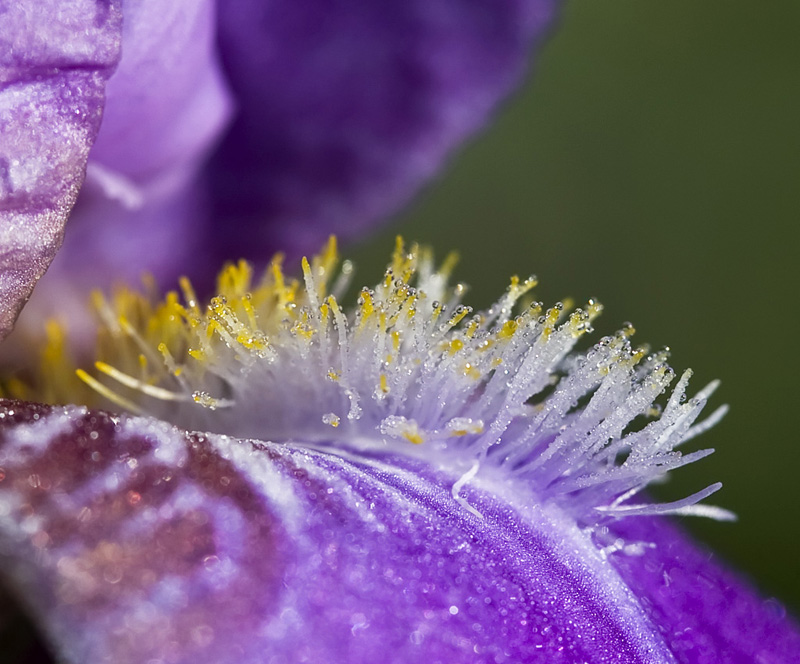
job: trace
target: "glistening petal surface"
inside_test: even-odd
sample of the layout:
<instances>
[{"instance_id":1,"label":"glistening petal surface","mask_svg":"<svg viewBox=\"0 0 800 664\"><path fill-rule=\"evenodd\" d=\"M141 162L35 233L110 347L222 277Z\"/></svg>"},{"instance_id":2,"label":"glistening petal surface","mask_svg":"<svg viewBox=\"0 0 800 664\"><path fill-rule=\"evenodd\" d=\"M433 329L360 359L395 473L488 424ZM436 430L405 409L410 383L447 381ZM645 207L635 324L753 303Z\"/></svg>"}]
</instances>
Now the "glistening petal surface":
<instances>
[{"instance_id":1,"label":"glistening petal surface","mask_svg":"<svg viewBox=\"0 0 800 664\"><path fill-rule=\"evenodd\" d=\"M60 246L66 221L84 178L88 153L98 131L102 113L105 85L120 56L121 14L119 1L99 2L88 0L68 3L24 0L3 4L0 21L0 198L0 338L9 331L20 309Z\"/></svg>"},{"instance_id":2,"label":"glistening petal surface","mask_svg":"<svg viewBox=\"0 0 800 664\"><path fill-rule=\"evenodd\" d=\"M215 203L213 222L235 221L235 234L226 223L208 226L208 246L224 259L248 257L258 260L276 249L297 253L316 248L330 232L351 238L398 208L441 168L450 151L485 123L500 98L507 95L525 71L532 45L538 42L552 21L557 0L415 0L404 2L359 0L355 2L238 0L221 5L219 17L219 47L225 70L239 105L239 116L207 172Z\"/></svg>"},{"instance_id":3,"label":"glistening petal surface","mask_svg":"<svg viewBox=\"0 0 800 664\"><path fill-rule=\"evenodd\" d=\"M463 509L450 495L451 478L418 461L373 455L347 458L291 444L277 445L185 433L154 420L107 416L102 413L4 402L1 448L0 535L6 573L66 661L131 663L163 658L173 662L374 661L391 651L394 662L511 662L672 662L671 656L638 602L584 534L562 513L479 488L468 491L470 501L485 514L482 520Z\"/></svg>"},{"instance_id":4,"label":"glistening petal surface","mask_svg":"<svg viewBox=\"0 0 800 664\"><path fill-rule=\"evenodd\" d=\"M759 597L748 584L726 568L713 553L693 543L674 525L661 519L637 518L622 520L613 527L614 532L628 542L646 542L638 557L614 555L611 560L631 589L638 597L660 629L676 658L682 664L785 664L800 661L800 632L795 622L777 600Z\"/></svg>"}]
</instances>

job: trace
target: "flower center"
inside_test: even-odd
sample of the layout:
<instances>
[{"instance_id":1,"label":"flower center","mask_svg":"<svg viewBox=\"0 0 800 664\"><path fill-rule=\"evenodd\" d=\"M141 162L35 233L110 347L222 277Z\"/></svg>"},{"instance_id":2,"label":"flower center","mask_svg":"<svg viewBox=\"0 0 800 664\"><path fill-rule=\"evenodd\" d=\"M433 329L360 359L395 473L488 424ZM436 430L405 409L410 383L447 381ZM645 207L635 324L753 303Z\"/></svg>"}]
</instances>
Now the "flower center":
<instances>
[{"instance_id":1,"label":"flower center","mask_svg":"<svg viewBox=\"0 0 800 664\"><path fill-rule=\"evenodd\" d=\"M665 512L700 513L725 519L725 511L694 504L720 487L716 484L676 503L632 505L627 502L646 485L669 470L708 455L711 449L683 455L674 448L721 419L724 407L700 424L694 422L717 384L712 383L691 400L684 399L690 372L684 373L662 410L655 402L674 378L665 355L630 346L631 326L601 340L586 353L573 353L576 340L588 331L602 307L595 301L571 312L560 303L546 310L528 295L537 280L513 278L506 292L487 310L478 314L460 302L466 288L448 283L456 257L450 256L437 269L430 251L415 245L407 250L400 237L383 278L373 288L362 288L354 307L339 305L353 269L347 261L340 268L334 238L312 261L303 260L303 282L285 277L278 255L257 284L246 262L226 266L218 277L218 295L202 307L187 279L163 298L120 288L109 298L93 295L99 330L94 371L73 368L61 327L50 323L39 376L28 385L11 381L7 389L20 398L102 405L164 419L188 429L270 440L424 455L454 460L465 473L453 492L479 472L495 472L528 483L542 499L560 502L584 524L615 516ZM642 417L651 421L636 428Z\"/></svg>"}]
</instances>

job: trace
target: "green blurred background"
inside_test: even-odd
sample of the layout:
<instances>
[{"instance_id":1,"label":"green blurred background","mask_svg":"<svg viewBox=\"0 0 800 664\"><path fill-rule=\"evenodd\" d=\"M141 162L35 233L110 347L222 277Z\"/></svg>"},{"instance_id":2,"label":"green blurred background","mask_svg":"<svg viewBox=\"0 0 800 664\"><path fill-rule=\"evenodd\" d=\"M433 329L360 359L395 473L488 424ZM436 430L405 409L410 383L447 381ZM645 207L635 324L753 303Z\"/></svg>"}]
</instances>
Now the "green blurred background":
<instances>
[{"instance_id":1,"label":"green blurred background","mask_svg":"<svg viewBox=\"0 0 800 664\"><path fill-rule=\"evenodd\" d=\"M454 247L463 256L456 277L472 285L469 303L484 307L505 288L511 273L536 273L542 282L535 295L549 304L568 295L580 302L595 294L607 308L597 327L600 333L611 332L628 319L636 325L638 342L671 347L674 368L695 368L694 391L715 377L723 381L710 406L730 403L731 412L720 425L690 445L717 448L717 454L677 472L660 496L678 499L719 479L726 486L709 501L734 510L740 518L738 525L686 518L685 525L724 558L753 577L766 593L777 596L796 614L800 613L798 461L798 385L800 378L796 333L799 328L797 263L800 211L800 3L794 0L754 3L717 0L572 0L566 4L559 26L536 60L534 75L484 135L460 154L446 173L398 222L354 251L359 276L369 281L385 265L395 232L434 245L441 254Z\"/></svg>"}]
</instances>

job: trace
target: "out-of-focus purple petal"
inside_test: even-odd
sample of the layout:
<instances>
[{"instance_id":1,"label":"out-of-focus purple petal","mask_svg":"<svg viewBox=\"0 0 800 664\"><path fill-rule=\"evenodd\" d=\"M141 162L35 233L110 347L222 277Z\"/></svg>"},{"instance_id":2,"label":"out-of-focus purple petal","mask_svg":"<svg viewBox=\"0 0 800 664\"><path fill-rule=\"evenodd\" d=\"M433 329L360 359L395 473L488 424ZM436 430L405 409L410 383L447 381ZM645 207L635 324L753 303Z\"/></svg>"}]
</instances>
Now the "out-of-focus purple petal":
<instances>
[{"instance_id":1,"label":"out-of-focus purple petal","mask_svg":"<svg viewBox=\"0 0 800 664\"><path fill-rule=\"evenodd\" d=\"M173 280L184 271L186 258L198 255L196 223L207 213L201 189L195 181L197 173L228 121L233 105L217 62L215 39L215 4L212 0L171 2L162 0L132 0L124 4L123 55L117 70L108 83L102 126L90 155L86 182L75 206L63 250L53 266L53 274L42 286L53 299L64 300L64 287L85 291L97 284L97 275L134 282L144 269Z\"/></svg>"},{"instance_id":2,"label":"out-of-focus purple petal","mask_svg":"<svg viewBox=\"0 0 800 664\"><path fill-rule=\"evenodd\" d=\"M157 421L3 401L0 435L0 550L4 572L65 661L125 664L156 660L179 663L348 662L410 662L646 662L650 664L673 661L654 624L589 539L564 513L511 494L503 484L470 489L464 494L484 518L473 515L451 497L452 476L439 475L421 461L376 456L348 458L291 444L280 445L185 433Z\"/></svg>"},{"instance_id":3,"label":"out-of-focus purple petal","mask_svg":"<svg viewBox=\"0 0 800 664\"><path fill-rule=\"evenodd\" d=\"M215 3L211 0L127 0L124 5L123 54L119 67L108 83L106 107L102 127L91 153L89 177L128 207L137 207L137 195L141 197L141 203L171 195L195 175L201 163L226 125L231 111L231 101L220 71L215 52ZM125 193L125 180L136 190ZM117 192L113 176L122 178Z\"/></svg>"},{"instance_id":4,"label":"out-of-focus purple petal","mask_svg":"<svg viewBox=\"0 0 800 664\"><path fill-rule=\"evenodd\" d=\"M3 3L0 7L0 337L8 332L19 310L46 269L61 243L64 225L84 178L87 156L98 130L102 114L105 85L119 58L121 25L120 3L116 1L99 2L88 0L68 3L38 0Z\"/></svg>"},{"instance_id":5,"label":"out-of-focus purple petal","mask_svg":"<svg viewBox=\"0 0 800 664\"><path fill-rule=\"evenodd\" d=\"M552 20L557 0L411 0L404 2L364 0L350 1L236 0L219 5L219 44L224 67L239 104L239 115L207 173L215 204L207 242L221 258L249 257L258 260L277 248L296 253L313 249L332 232L350 238L397 209L439 170L452 149L482 126L497 103L522 78L532 45L539 40Z\"/></svg>"},{"instance_id":6,"label":"out-of-focus purple petal","mask_svg":"<svg viewBox=\"0 0 800 664\"><path fill-rule=\"evenodd\" d=\"M444 0L404 3L336 3L238 0L219 6L217 43L213 2L132 0L125 5L122 61L108 84L104 121L90 156L87 180L71 219L61 260L54 266L50 299L64 300L59 284L65 275L78 288L102 271L106 279L134 280L143 269L170 283L180 274L189 274L202 289L207 264L247 256L259 262L278 249L296 255L314 250L333 231L351 237L398 208L440 169L450 151L484 124L496 104L522 77L531 47L550 23L557 0ZM238 104L237 121L199 180L195 176L227 122L231 107L228 83ZM135 258L126 261L117 254L124 245ZM220 74L216 46L224 59L225 74Z\"/></svg>"},{"instance_id":7,"label":"out-of-focus purple petal","mask_svg":"<svg viewBox=\"0 0 800 664\"><path fill-rule=\"evenodd\" d=\"M776 600L761 598L745 581L724 568L711 552L693 543L676 526L662 519L635 518L624 520L614 526L614 532L629 542L645 542L641 557L614 555L610 559L660 628L678 662L685 664L787 664L800 661L800 631L796 623Z\"/></svg>"}]
</instances>

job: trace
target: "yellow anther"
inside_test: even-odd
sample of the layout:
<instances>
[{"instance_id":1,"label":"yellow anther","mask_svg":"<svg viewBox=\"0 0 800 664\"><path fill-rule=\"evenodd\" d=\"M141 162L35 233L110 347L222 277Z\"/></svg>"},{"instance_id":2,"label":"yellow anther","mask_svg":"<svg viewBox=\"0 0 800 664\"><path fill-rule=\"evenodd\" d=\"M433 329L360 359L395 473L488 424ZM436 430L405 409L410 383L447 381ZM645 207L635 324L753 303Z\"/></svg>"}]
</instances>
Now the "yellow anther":
<instances>
[{"instance_id":1,"label":"yellow anther","mask_svg":"<svg viewBox=\"0 0 800 664\"><path fill-rule=\"evenodd\" d=\"M5 385L0 386L0 393L5 397L9 397L25 401L29 401L33 400L30 386L20 379L15 377L10 377L5 383Z\"/></svg>"},{"instance_id":2,"label":"yellow anther","mask_svg":"<svg viewBox=\"0 0 800 664\"><path fill-rule=\"evenodd\" d=\"M340 417L333 413L328 413L323 415L322 419L323 423L328 425L336 429L340 424Z\"/></svg>"},{"instance_id":3,"label":"yellow anther","mask_svg":"<svg viewBox=\"0 0 800 664\"><path fill-rule=\"evenodd\" d=\"M342 316L342 312L340 307L336 299L333 295L327 297L327 302L335 318L336 317Z\"/></svg>"},{"instance_id":4,"label":"yellow anther","mask_svg":"<svg viewBox=\"0 0 800 664\"><path fill-rule=\"evenodd\" d=\"M160 387L148 384L121 371L112 366L100 361L96 361L95 366L100 372L105 374L125 386L138 391L146 395L160 400L171 401L188 401L187 395Z\"/></svg>"},{"instance_id":5,"label":"yellow anther","mask_svg":"<svg viewBox=\"0 0 800 664\"><path fill-rule=\"evenodd\" d=\"M285 284L282 266L284 255L279 253L274 256L271 262L271 269L276 289L279 291L285 289Z\"/></svg>"},{"instance_id":6,"label":"yellow anther","mask_svg":"<svg viewBox=\"0 0 800 664\"><path fill-rule=\"evenodd\" d=\"M480 434L484 432L484 427L479 425L473 427L467 428L456 429L450 432L450 437L462 437L468 435Z\"/></svg>"},{"instance_id":7,"label":"yellow anther","mask_svg":"<svg viewBox=\"0 0 800 664\"><path fill-rule=\"evenodd\" d=\"M307 257L303 256L301 263L301 267L306 283L313 283L314 277L312 273L311 267Z\"/></svg>"},{"instance_id":8,"label":"yellow anther","mask_svg":"<svg viewBox=\"0 0 800 664\"><path fill-rule=\"evenodd\" d=\"M200 309L198 303L198 299L191 283L187 277L180 277L179 283L185 302L194 315L199 316L200 314Z\"/></svg>"},{"instance_id":9,"label":"yellow anther","mask_svg":"<svg viewBox=\"0 0 800 664\"><path fill-rule=\"evenodd\" d=\"M362 327L375 311L373 296L370 290L365 288L361 291L359 300L360 306L360 326Z\"/></svg>"},{"instance_id":10,"label":"yellow anther","mask_svg":"<svg viewBox=\"0 0 800 664\"><path fill-rule=\"evenodd\" d=\"M589 325L589 315L585 312L581 310L577 310L572 313L569 318L569 327L573 337L579 337L591 329Z\"/></svg>"},{"instance_id":11,"label":"yellow anther","mask_svg":"<svg viewBox=\"0 0 800 664\"><path fill-rule=\"evenodd\" d=\"M466 362L463 366L462 371L463 375L476 380L480 379L482 375L479 369L469 362Z\"/></svg>"},{"instance_id":12,"label":"yellow anther","mask_svg":"<svg viewBox=\"0 0 800 664\"><path fill-rule=\"evenodd\" d=\"M467 315L471 313L470 307L460 306L454 313L448 321L448 325L452 327L458 325Z\"/></svg>"},{"instance_id":13,"label":"yellow anther","mask_svg":"<svg viewBox=\"0 0 800 664\"><path fill-rule=\"evenodd\" d=\"M444 307L440 302L436 302L433 307L433 311L431 317L431 324L435 324L443 311Z\"/></svg>"},{"instance_id":14,"label":"yellow anther","mask_svg":"<svg viewBox=\"0 0 800 664\"><path fill-rule=\"evenodd\" d=\"M450 277L460 258L459 254L455 251L451 251L446 257L439 269L439 273L446 278Z\"/></svg>"},{"instance_id":15,"label":"yellow anther","mask_svg":"<svg viewBox=\"0 0 800 664\"><path fill-rule=\"evenodd\" d=\"M587 304L587 311L590 321L592 321L603 312L603 305L599 302L593 299L590 299Z\"/></svg>"},{"instance_id":16,"label":"yellow anther","mask_svg":"<svg viewBox=\"0 0 800 664\"><path fill-rule=\"evenodd\" d=\"M416 304L418 297L415 293L411 293L406 299L403 306L406 316L409 320L413 319L416 313Z\"/></svg>"},{"instance_id":17,"label":"yellow anther","mask_svg":"<svg viewBox=\"0 0 800 664\"><path fill-rule=\"evenodd\" d=\"M514 336L518 328L518 324L516 320L507 320L502 326L500 330L497 335L499 339L509 339Z\"/></svg>"},{"instance_id":18,"label":"yellow anther","mask_svg":"<svg viewBox=\"0 0 800 664\"><path fill-rule=\"evenodd\" d=\"M549 309L546 315L546 325L551 326L557 322L561 315L563 310L563 306L561 307L556 306Z\"/></svg>"},{"instance_id":19,"label":"yellow anther","mask_svg":"<svg viewBox=\"0 0 800 664\"><path fill-rule=\"evenodd\" d=\"M322 298L326 296L328 282L338 261L337 241L335 236L331 235L325 247L321 253L314 257L312 266L316 282L318 296Z\"/></svg>"},{"instance_id":20,"label":"yellow anther","mask_svg":"<svg viewBox=\"0 0 800 664\"><path fill-rule=\"evenodd\" d=\"M203 391L195 391L192 395L192 400L196 403L212 411L221 408L226 408L232 406L234 403L228 400L215 398Z\"/></svg>"},{"instance_id":21,"label":"yellow anther","mask_svg":"<svg viewBox=\"0 0 800 664\"><path fill-rule=\"evenodd\" d=\"M298 321L292 328L292 333L301 337L309 341L314 335L314 330L305 323Z\"/></svg>"},{"instance_id":22,"label":"yellow anther","mask_svg":"<svg viewBox=\"0 0 800 664\"><path fill-rule=\"evenodd\" d=\"M416 445L422 444L425 440L421 432L415 429L416 430L408 430L403 433L403 437L408 441Z\"/></svg>"},{"instance_id":23,"label":"yellow anther","mask_svg":"<svg viewBox=\"0 0 800 664\"><path fill-rule=\"evenodd\" d=\"M398 235L395 240L395 248L392 257L392 269L395 275L401 275L403 271L404 261L405 261L404 242L402 236Z\"/></svg>"},{"instance_id":24,"label":"yellow anther","mask_svg":"<svg viewBox=\"0 0 800 664\"><path fill-rule=\"evenodd\" d=\"M448 346L448 351L451 355L455 355L459 351L463 349L464 345L462 340L457 338L453 338L450 342Z\"/></svg>"}]
</instances>

